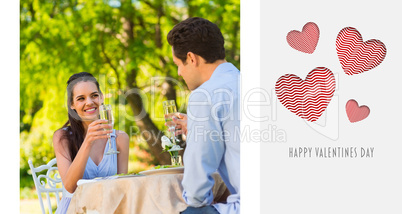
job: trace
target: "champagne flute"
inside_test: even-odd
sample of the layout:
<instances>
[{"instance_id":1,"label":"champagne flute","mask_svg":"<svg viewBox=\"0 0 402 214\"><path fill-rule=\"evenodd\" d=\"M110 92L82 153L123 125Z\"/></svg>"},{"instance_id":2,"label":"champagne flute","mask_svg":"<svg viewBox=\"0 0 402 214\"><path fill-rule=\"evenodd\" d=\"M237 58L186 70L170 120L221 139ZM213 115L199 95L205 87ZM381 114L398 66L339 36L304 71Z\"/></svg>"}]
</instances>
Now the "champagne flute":
<instances>
[{"instance_id":1,"label":"champagne flute","mask_svg":"<svg viewBox=\"0 0 402 214\"><path fill-rule=\"evenodd\" d=\"M112 125L113 128L114 120L112 113L112 108L110 104L104 105L103 103L100 107L100 118L108 121L108 124ZM112 148L111 139L110 134L106 134L108 135L108 140L109 148L107 152L106 151L106 155L116 154L120 153Z\"/></svg>"},{"instance_id":2,"label":"champagne flute","mask_svg":"<svg viewBox=\"0 0 402 214\"><path fill-rule=\"evenodd\" d=\"M176 126L172 119L172 118L175 114L177 111L176 107L175 102L174 100L168 100L163 102L163 106L165 117L165 121L169 131L171 134L171 138L173 143L176 143L175 132L175 126Z\"/></svg>"}]
</instances>

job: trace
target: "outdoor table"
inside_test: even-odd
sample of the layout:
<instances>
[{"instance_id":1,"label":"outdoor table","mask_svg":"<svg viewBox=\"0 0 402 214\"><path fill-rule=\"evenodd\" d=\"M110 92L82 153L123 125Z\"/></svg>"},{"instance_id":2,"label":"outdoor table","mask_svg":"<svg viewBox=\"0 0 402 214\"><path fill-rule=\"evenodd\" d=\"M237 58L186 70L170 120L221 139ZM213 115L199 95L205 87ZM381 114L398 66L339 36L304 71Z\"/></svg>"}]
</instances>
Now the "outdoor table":
<instances>
[{"instance_id":1,"label":"outdoor table","mask_svg":"<svg viewBox=\"0 0 402 214\"><path fill-rule=\"evenodd\" d=\"M186 209L187 205L182 197L183 188L181 182L184 174L180 174L169 174L151 175L135 177L121 177L110 180L102 180L90 183L86 183L78 186L71 200L67 213L93 213L106 214L117 213L121 214L130 213L142 214L140 213L153 214L164 213L169 214L178 213ZM218 173L214 173L213 176L215 183L213 190L214 200L219 201L229 193L226 186Z\"/></svg>"}]
</instances>

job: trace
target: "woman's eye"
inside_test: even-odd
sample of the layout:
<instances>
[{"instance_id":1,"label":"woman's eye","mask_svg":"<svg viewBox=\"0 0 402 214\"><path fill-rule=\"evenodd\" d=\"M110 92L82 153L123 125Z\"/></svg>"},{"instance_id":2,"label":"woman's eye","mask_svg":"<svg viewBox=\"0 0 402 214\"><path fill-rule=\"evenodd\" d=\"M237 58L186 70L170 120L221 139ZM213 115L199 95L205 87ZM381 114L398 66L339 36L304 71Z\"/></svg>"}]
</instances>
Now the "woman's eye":
<instances>
[{"instance_id":1,"label":"woman's eye","mask_svg":"<svg viewBox=\"0 0 402 214\"><path fill-rule=\"evenodd\" d=\"M94 94L93 97L98 97L98 94Z\"/></svg>"},{"instance_id":2,"label":"woman's eye","mask_svg":"<svg viewBox=\"0 0 402 214\"><path fill-rule=\"evenodd\" d=\"M80 101L84 99L83 98L79 98L76 100Z\"/></svg>"}]
</instances>

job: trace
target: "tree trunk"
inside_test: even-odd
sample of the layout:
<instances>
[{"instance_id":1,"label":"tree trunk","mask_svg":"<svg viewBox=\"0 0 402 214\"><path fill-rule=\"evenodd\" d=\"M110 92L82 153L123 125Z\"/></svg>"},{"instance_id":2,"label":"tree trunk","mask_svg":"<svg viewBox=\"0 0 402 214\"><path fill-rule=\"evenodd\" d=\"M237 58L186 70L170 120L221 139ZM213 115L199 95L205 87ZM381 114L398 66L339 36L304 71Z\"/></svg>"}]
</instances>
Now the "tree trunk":
<instances>
[{"instance_id":1,"label":"tree trunk","mask_svg":"<svg viewBox=\"0 0 402 214\"><path fill-rule=\"evenodd\" d=\"M161 141L161 137L163 133L157 128L144 108L141 95L136 81L137 71L134 69L130 69L132 70L128 71L126 80L127 86L125 95L128 102L136 118L136 125L138 126L142 136L147 143L151 152L157 161L161 164L170 164L170 155L166 153L162 153ZM135 45L134 26L134 8L129 1L122 1L122 4L130 4L131 10L127 10L122 19L122 23L124 32L123 35L125 43L126 48L131 48ZM132 60L127 54L126 57L126 65L129 65Z\"/></svg>"},{"instance_id":2,"label":"tree trunk","mask_svg":"<svg viewBox=\"0 0 402 214\"><path fill-rule=\"evenodd\" d=\"M142 136L147 143L151 152L159 163L160 164L165 165L170 164L170 155L167 153L162 153L161 155L162 150L161 143L161 137L163 134L155 125L151 119L148 113L145 111L140 94L135 92L138 92L138 88L135 87L127 92L130 94L126 94L126 98L136 117L138 117L138 121L136 118L136 124L139 128Z\"/></svg>"}]
</instances>

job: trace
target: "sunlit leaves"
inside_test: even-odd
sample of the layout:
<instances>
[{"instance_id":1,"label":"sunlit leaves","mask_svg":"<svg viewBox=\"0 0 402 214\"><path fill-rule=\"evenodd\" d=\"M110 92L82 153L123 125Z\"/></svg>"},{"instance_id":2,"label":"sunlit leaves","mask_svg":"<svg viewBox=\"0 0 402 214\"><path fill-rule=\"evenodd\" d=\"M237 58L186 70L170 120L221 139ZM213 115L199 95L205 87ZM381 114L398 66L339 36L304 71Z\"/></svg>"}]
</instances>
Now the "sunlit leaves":
<instances>
[{"instance_id":1,"label":"sunlit leaves","mask_svg":"<svg viewBox=\"0 0 402 214\"><path fill-rule=\"evenodd\" d=\"M52 134L67 121L66 106L66 82L72 74L84 71L92 73L99 81L108 101L113 103L116 108L116 128L123 129L128 133L133 133L132 140L133 147L147 149L146 144L138 144L139 134L132 131L135 126L134 115L124 96L125 92L135 87L142 92L145 111L150 115L155 126L162 130L164 125L161 102L165 99L162 85L166 77L179 81L173 86L177 92L177 105L185 112L185 105L189 92L183 81L177 74L177 69L171 59L171 48L166 39L168 32L180 21L190 16L199 16L210 20L219 26L225 38L225 47L227 51L227 60L239 67L240 41L240 0L166 0L144 0L139 1L125 0L118 1L114 0L20 0L20 67L21 153L21 168L27 168L26 162L30 157L36 165L44 163L54 156L52 145ZM126 31L128 23L132 26L132 31Z\"/></svg>"}]
</instances>

